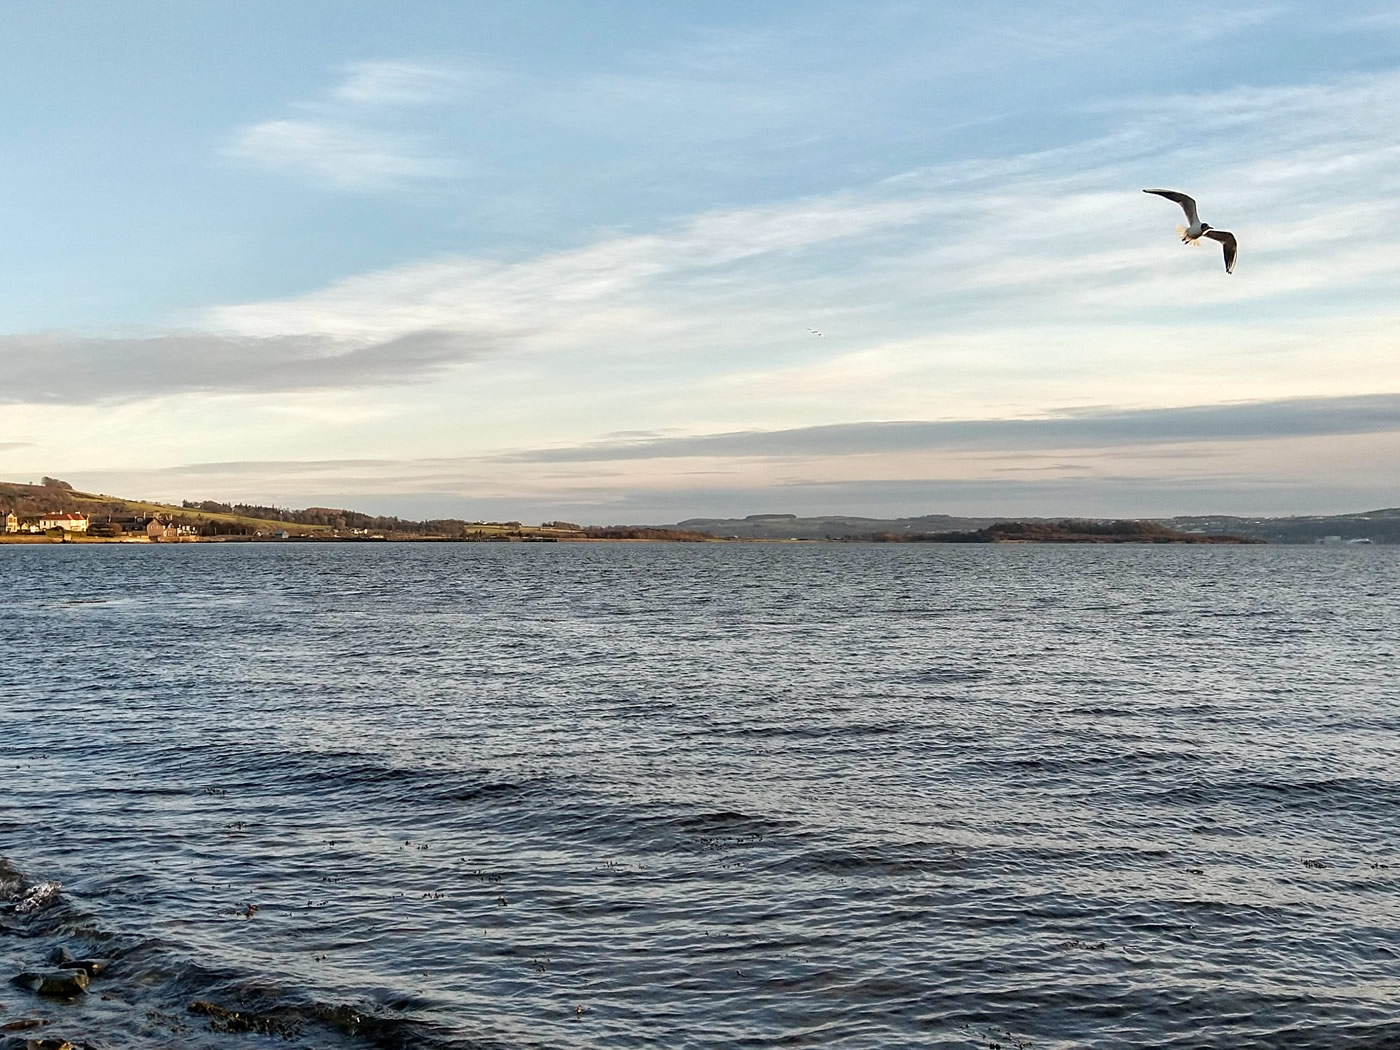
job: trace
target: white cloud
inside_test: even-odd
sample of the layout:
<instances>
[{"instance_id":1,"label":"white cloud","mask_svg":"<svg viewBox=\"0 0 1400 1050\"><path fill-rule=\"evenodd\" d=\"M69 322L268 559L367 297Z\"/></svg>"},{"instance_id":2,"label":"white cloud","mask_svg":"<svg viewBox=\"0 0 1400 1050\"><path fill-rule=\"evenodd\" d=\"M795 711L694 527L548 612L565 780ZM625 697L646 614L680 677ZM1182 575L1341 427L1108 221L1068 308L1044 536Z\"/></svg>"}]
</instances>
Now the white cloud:
<instances>
[{"instance_id":1,"label":"white cloud","mask_svg":"<svg viewBox=\"0 0 1400 1050\"><path fill-rule=\"evenodd\" d=\"M1286 16L1286 10L1280 5L1271 5L1233 10L1201 10L1178 21L1186 38L1198 44L1205 41L1236 34L1247 29L1252 29L1277 18Z\"/></svg>"},{"instance_id":2,"label":"white cloud","mask_svg":"<svg viewBox=\"0 0 1400 1050\"><path fill-rule=\"evenodd\" d=\"M343 189L379 189L412 179L438 178L453 174L454 166L443 158L431 156L411 141L343 125L301 120L273 120L241 129L227 149L229 154L267 168L307 176Z\"/></svg>"},{"instance_id":3,"label":"white cloud","mask_svg":"<svg viewBox=\"0 0 1400 1050\"><path fill-rule=\"evenodd\" d=\"M375 106L398 105L420 105L453 99L464 89L467 79L461 71L443 66L403 61L367 61L351 65L344 81L331 92L332 98L342 102Z\"/></svg>"},{"instance_id":4,"label":"white cloud","mask_svg":"<svg viewBox=\"0 0 1400 1050\"><path fill-rule=\"evenodd\" d=\"M270 169L302 176L336 188L365 191L390 189L410 181L450 177L461 173L461 166L421 139L382 126L383 110L390 107L416 106L449 101L462 94L469 81L463 71L448 67L401 61L369 61L351 65L344 80L322 98L300 104L301 117L262 121L236 130L224 154Z\"/></svg>"},{"instance_id":5,"label":"white cloud","mask_svg":"<svg viewBox=\"0 0 1400 1050\"><path fill-rule=\"evenodd\" d=\"M212 310L207 320L214 327L263 336L312 331L346 337L381 337L420 329L426 319L436 318L440 327L474 330L529 329L561 337L565 343L595 327L601 313L616 336L620 310L635 323L645 319L664 328L668 317L633 298L672 279L790 253L905 226L944 207L932 199L878 200L843 195L770 207L708 213L667 232L603 239L585 247L510 264L477 258L449 258L356 276L315 293L293 299L231 306Z\"/></svg>"}]
</instances>

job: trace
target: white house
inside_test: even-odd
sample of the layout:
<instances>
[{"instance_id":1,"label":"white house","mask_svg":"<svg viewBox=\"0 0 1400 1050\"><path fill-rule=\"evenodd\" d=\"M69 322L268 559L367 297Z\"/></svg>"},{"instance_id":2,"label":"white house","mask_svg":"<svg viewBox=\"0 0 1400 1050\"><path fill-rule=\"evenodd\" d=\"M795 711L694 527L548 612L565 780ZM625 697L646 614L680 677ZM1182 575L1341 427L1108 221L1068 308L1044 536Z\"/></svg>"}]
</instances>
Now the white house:
<instances>
[{"instance_id":1,"label":"white house","mask_svg":"<svg viewBox=\"0 0 1400 1050\"><path fill-rule=\"evenodd\" d=\"M41 516L39 522L40 529L44 531L57 528L69 532L86 532L89 525L89 520L85 515L67 512L51 512Z\"/></svg>"},{"instance_id":2,"label":"white house","mask_svg":"<svg viewBox=\"0 0 1400 1050\"><path fill-rule=\"evenodd\" d=\"M5 532L13 534L20 532L20 525L18 516L12 511L6 515L5 522Z\"/></svg>"}]
</instances>

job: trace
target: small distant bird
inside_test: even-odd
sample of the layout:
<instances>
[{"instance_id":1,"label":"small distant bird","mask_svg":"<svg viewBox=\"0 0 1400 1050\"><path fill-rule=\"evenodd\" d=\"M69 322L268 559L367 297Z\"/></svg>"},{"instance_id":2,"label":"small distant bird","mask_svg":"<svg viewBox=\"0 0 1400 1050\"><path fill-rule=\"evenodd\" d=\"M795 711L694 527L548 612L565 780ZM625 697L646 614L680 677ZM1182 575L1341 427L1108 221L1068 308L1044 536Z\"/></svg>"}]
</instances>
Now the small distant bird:
<instances>
[{"instance_id":1,"label":"small distant bird","mask_svg":"<svg viewBox=\"0 0 1400 1050\"><path fill-rule=\"evenodd\" d=\"M1234 235L1227 231L1218 230L1203 222L1199 218L1196 201L1188 195L1175 191L1163 189L1144 189L1143 192L1161 196L1176 203L1182 207L1189 225L1178 228L1183 244L1195 244L1203 235L1222 244L1226 273L1232 273L1237 254L1237 241Z\"/></svg>"},{"instance_id":2,"label":"small distant bird","mask_svg":"<svg viewBox=\"0 0 1400 1050\"><path fill-rule=\"evenodd\" d=\"M823 333L810 327L806 329L812 334L819 337L823 336Z\"/></svg>"}]
</instances>

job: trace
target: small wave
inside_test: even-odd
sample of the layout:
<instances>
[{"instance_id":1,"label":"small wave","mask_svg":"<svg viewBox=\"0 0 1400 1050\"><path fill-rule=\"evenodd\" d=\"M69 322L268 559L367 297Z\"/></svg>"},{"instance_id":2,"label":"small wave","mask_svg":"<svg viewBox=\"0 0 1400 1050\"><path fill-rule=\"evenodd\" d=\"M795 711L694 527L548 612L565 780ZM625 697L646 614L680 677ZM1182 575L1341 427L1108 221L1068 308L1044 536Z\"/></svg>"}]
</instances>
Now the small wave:
<instances>
[{"instance_id":1,"label":"small wave","mask_svg":"<svg viewBox=\"0 0 1400 1050\"><path fill-rule=\"evenodd\" d=\"M1391 808L1400 803L1400 785L1384 780L1360 777L1339 777L1304 780L1228 780L1212 783L1199 781L1161 786L1139 793L1138 798L1158 804L1194 807L1205 804L1232 804L1253 809L1259 807L1289 810L1331 810L1361 807L1370 810Z\"/></svg>"},{"instance_id":2,"label":"small wave","mask_svg":"<svg viewBox=\"0 0 1400 1050\"><path fill-rule=\"evenodd\" d=\"M796 822L780 821L736 811L725 810L692 814L671 818L665 821L668 826L684 833L696 835L722 834L761 837L766 835L785 834L797 826Z\"/></svg>"},{"instance_id":3,"label":"small wave","mask_svg":"<svg viewBox=\"0 0 1400 1050\"><path fill-rule=\"evenodd\" d=\"M32 882L6 859L0 856L0 896L5 902L0 908L0 913L19 916L32 917L49 910L60 902L62 886L60 882L52 880Z\"/></svg>"},{"instance_id":4,"label":"small wave","mask_svg":"<svg viewBox=\"0 0 1400 1050\"><path fill-rule=\"evenodd\" d=\"M7 859L0 857L0 896L8 899L14 897L25 884L25 879L22 873L11 864Z\"/></svg>"},{"instance_id":5,"label":"small wave","mask_svg":"<svg viewBox=\"0 0 1400 1050\"><path fill-rule=\"evenodd\" d=\"M767 873L789 875L804 874L870 877L874 878L901 877L963 871L971 865L967 854L945 846L929 845L916 851L894 851L885 846L867 846L829 847L805 851L800 854L785 856L764 869Z\"/></svg>"},{"instance_id":6,"label":"small wave","mask_svg":"<svg viewBox=\"0 0 1400 1050\"><path fill-rule=\"evenodd\" d=\"M887 735L904 733L909 730L909 724L902 723L849 723L834 725L773 724L754 726L740 726L729 730L728 735L739 737L772 738L799 738L822 739L832 737L855 737ZM693 735L709 737L716 735L716 729L697 730Z\"/></svg>"},{"instance_id":7,"label":"small wave","mask_svg":"<svg viewBox=\"0 0 1400 1050\"><path fill-rule=\"evenodd\" d=\"M964 667L935 667L913 671L908 676L909 681L921 684L951 684L982 681L992 677L992 671L984 668Z\"/></svg>"},{"instance_id":8,"label":"small wave","mask_svg":"<svg viewBox=\"0 0 1400 1050\"><path fill-rule=\"evenodd\" d=\"M19 899L13 906L13 911L18 914L33 914L48 907L58 900L61 889L61 884L55 881L46 881L33 886L19 895Z\"/></svg>"},{"instance_id":9,"label":"small wave","mask_svg":"<svg viewBox=\"0 0 1400 1050\"><path fill-rule=\"evenodd\" d=\"M471 801L501 799L522 795L537 789L552 790L556 778L549 776L536 776L516 782L508 781L488 780L478 783L447 788L436 796L451 801Z\"/></svg>"}]
</instances>

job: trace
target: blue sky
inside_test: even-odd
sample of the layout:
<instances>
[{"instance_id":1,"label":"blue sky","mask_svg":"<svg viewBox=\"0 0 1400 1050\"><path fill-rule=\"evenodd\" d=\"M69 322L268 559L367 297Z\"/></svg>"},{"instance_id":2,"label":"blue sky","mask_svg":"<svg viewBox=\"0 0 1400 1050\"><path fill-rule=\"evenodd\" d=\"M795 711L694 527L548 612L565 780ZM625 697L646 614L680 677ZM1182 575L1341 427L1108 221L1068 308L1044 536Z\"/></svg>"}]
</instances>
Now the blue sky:
<instances>
[{"instance_id":1,"label":"blue sky","mask_svg":"<svg viewBox=\"0 0 1400 1050\"><path fill-rule=\"evenodd\" d=\"M0 230L0 478L56 474L84 487L139 496L344 505L406 514L637 521L756 512L1109 514L1321 512L1400 503L1400 16L1383 4L1165 4L1141 14L1122 4L722 3L596 3L8 4L0 54ZM1172 235L1181 213L1144 186L1193 192L1207 221L1241 237L1237 272L1225 275L1216 246L1185 248Z\"/></svg>"}]
</instances>

